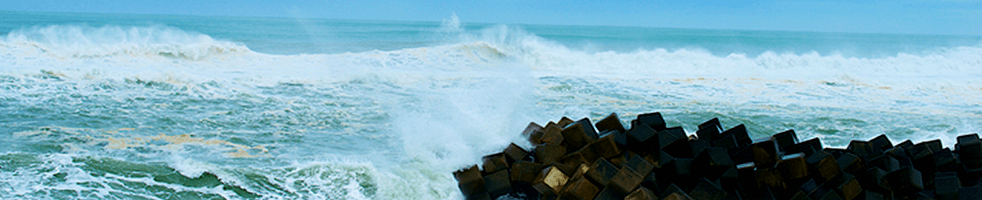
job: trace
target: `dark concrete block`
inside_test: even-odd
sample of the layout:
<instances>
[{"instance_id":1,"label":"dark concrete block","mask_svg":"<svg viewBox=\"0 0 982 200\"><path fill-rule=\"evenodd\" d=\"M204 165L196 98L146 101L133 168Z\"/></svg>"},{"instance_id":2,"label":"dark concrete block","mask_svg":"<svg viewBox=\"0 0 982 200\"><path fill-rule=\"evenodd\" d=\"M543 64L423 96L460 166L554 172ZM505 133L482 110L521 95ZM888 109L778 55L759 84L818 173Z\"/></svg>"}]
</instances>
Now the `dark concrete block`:
<instances>
[{"instance_id":1,"label":"dark concrete block","mask_svg":"<svg viewBox=\"0 0 982 200\"><path fill-rule=\"evenodd\" d=\"M869 190L882 191L889 191L891 188L889 184L885 178L888 172L885 171L879 168L869 168L862 174L858 175L857 179L862 187Z\"/></svg>"},{"instance_id":2,"label":"dark concrete block","mask_svg":"<svg viewBox=\"0 0 982 200\"><path fill-rule=\"evenodd\" d=\"M783 150L788 154L799 153L804 153L805 157L809 157L814 152L822 150L821 142L819 138L813 138L808 140L800 142Z\"/></svg>"},{"instance_id":3,"label":"dark concrete block","mask_svg":"<svg viewBox=\"0 0 982 200\"><path fill-rule=\"evenodd\" d=\"M596 123L595 125L598 131L602 132L610 130L614 130L622 133L627 131L626 130L619 119L617 114L615 113L611 113L611 114Z\"/></svg>"},{"instance_id":4,"label":"dark concrete block","mask_svg":"<svg viewBox=\"0 0 982 200\"><path fill-rule=\"evenodd\" d=\"M836 160L832 156L827 153L819 151L815 153L811 156L805 160L813 167L810 174L811 174L813 178L820 182L824 182L829 180L840 174L840 168Z\"/></svg>"},{"instance_id":5,"label":"dark concrete block","mask_svg":"<svg viewBox=\"0 0 982 200\"><path fill-rule=\"evenodd\" d=\"M626 200L643 200L658 199L659 197L652 191L648 189L643 187L639 187L639 188L635 190L629 194L623 199Z\"/></svg>"},{"instance_id":6,"label":"dark concrete block","mask_svg":"<svg viewBox=\"0 0 982 200\"><path fill-rule=\"evenodd\" d=\"M622 200L624 199L624 195L620 194L618 194L611 189L612 188L606 187L608 188L604 188L595 196L594 200Z\"/></svg>"},{"instance_id":7,"label":"dark concrete block","mask_svg":"<svg viewBox=\"0 0 982 200\"><path fill-rule=\"evenodd\" d=\"M510 170L510 179L513 184L524 185L531 185L535 180L535 179L544 167L542 164L532 162L524 161L516 161L512 166Z\"/></svg>"},{"instance_id":8,"label":"dark concrete block","mask_svg":"<svg viewBox=\"0 0 982 200\"><path fill-rule=\"evenodd\" d=\"M784 178L781 172L775 168L765 168L763 169L759 168L755 171L756 173L756 178L758 182L758 187L768 187L777 189L782 191L787 189L787 185L785 183Z\"/></svg>"},{"instance_id":9,"label":"dark concrete block","mask_svg":"<svg viewBox=\"0 0 982 200\"><path fill-rule=\"evenodd\" d=\"M703 123L699 125L696 135L701 139L709 141L713 141L719 139L721 135L722 129L717 118L713 118L713 119Z\"/></svg>"},{"instance_id":10,"label":"dark concrete block","mask_svg":"<svg viewBox=\"0 0 982 200\"><path fill-rule=\"evenodd\" d=\"M775 141L770 138L766 138L756 142L751 145L751 149L754 159L755 165L759 168L769 168L775 166L780 157L778 147Z\"/></svg>"},{"instance_id":11,"label":"dark concrete block","mask_svg":"<svg viewBox=\"0 0 982 200\"><path fill-rule=\"evenodd\" d=\"M588 145L593 152L594 153L601 157L607 158L611 158L621 153L621 148L617 146L617 142L615 140L616 134L614 135L609 135L602 137L596 141L594 141Z\"/></svg>"},{"instance_id":12,"label":"dark concrete block","mask_svg":"<svg viewBox=\"0 0 982 200\"><path fill-rule=\"evenodd\" d=\"M957 137L958 141L955 147L958 154L959 159L966 165L970 167L975 167L982 166L982 141L980 141L978 134L969 134Z\"/></svg>"},{"instance_id":13,"label":"dark concrete block","mask_svg":"<svg viewBox=\"0 0 982 200\"><path fill-rule=\"evenodd\" d=\"M934 157L934 161L937 171L944 172L953 172L957 170L957 165L956 159L953 153L947 148L942 149L942 150L935 152Z\"/></svg>"},{"instance_id":14,"label":"dark concrete block","mask_svg":"<svg viewBox=\"0 0 982 200\"><path fill-rule=\"evenodd\" d=\"M881 193L872 191L866 190L863 195L862 194L864 200L882 200L887 199L885 195Z\"/></svg>"},{"instance_id":15,"label":"dark concrete block","mask_svg":"<svg viewBox=\"0 0 982 200\"><path fill-rule=\"evenodd\" d=\"M711 182L705 178L701 178L699 182L693 189L688 192L689 196L695 199L722 199L728 196L729 194L723 190L720 186L715 184Z\"/></svg>"},{"instance_id":16,"label":"dark concrete block","mask_svg":"<svg viewBox=\"0 0 982 200\"><path fill-rule=\"evenodd\" d=\"M895 158L891 156L887 155L882 155L872 158L867 162L870 167L876 167L881 169L885 171L892 171L900 168L900 164L898 160Z\"/></svg>"},{"instance_id":17,"label":"dark concrete block","mask_svg":"<svg viewBox=\"0 0 982 200\"><path fill-rule=\"evenodd\" d=\"M550 145L544 145L536 146L534 150L535 156L535 161L539 163L549 165L560 161L560 160L566 153L566 147L558 145L554 145L548 144Z\"/></svg>"},{"instance_id":18,"label":"dark concrete block","mask_svg":"<svg viewBox=\"0 0 982 200\"><path fill-rule=\"evenodd\" d=\"M888 173L885 178L890 184L891 188L895 193L904 194L910 194L918 192L924 189L921 173L917 170L909 167L905 167L898 170Z\"/></svg>"},{"instance_id":19,"label":"dark concrete block","mask_svg":"<svg viewBox=\"0 0 982 200\"><path fill-rule=\"evenodd\" d=\"M654 168L654 165L653 165L645 159L637 155L635 155L628 159L624 166L630 168L635 171L638 175L644 176L651 172Z\"/></svg>"},{"instance_id":20,"label":"dark concrete block","mask_svg":"<svg viewBox=\"0 0 982 200\"><path fill-rule=\"evenodd\" d=\"M644 157L647 161L653 165L655 169L660 169L664 168L668 166L673 162L675 158L668 154L664 152L660 152L657 154L651 154L647 155Z\"/></svg>"},{"instance_id":21,"label":"dark concrete block","mask_svg":"<svg viewBox=\"0 0 982 200\"><path fill-rule=\"evenodd\" d=\"M876 149L868 142L864 141L854 140L850 142L846 150L864 160L867 160L872 157L878 156L878 155L882 154L882 150Z\"/></svg>"},{"instance_id":22,"label":"dark concrete block","mask_svg":"<svg viewBox=\"0 0 982 200\"><path fill-rule=\"evenodd\" d=\"M748 145L749 146L738 147L740 148L728 150L728 153L731 159L732 160L736 163L754 162L754 158L752 148Z\"/></svg>"},{"instance_id":23,"label":"dark concrete block","mask_svg":"<svg viewBox=\"0 0 982 200\"><path fill-rule=\"evenodd\" d=\"M814 200L843 200L843 198L836 192L835 191L819 187L821 188L814 193L810 194L810 197Z\"/></svg>"},{"instance_id":24,"label":"dark concrete block","mask_svg":"<svg viewBox=\"0 0 982 200\"><path fill-rule=\"evenodd\" d=\"M528 139L533 145L537 145L541 143L540 140L544 131L544 127L534 122L530 122L522 132L522 136Z\"/></svg>"},{"instance_id":25,"label":"dark concrete block","mask_svg":"<svg viewBox=\"0 0 982 200\"><path fill-rule=\"evenodd\" d=\"M545 145L561 145L564 140L562 133L562 128L555 124L548 124L545 128L541 137L539 141L538 146Z\"/></svg>"},{"instance_id":26,"label":"dark concrete block","mask_svg":"<svg viewBox=\"0 0 982 200\"><path fill-rule=\"evenodd\" d=\"M739 145L736 140L734 135L730 134L726 135L721 135L718 139L713 141L712 144L713 147L721 147L727 149L728 151L731 150L736 149L740 146Z\"/></svg>"},{"instance_id":27,"label":"dark concrete block","mask_svg":"<svg viewBox=\"0 0 982 200\"><path fill-rule=\"evenodd\" d=\"M794 130L790 130L783 131L785 132L778 133L772 136L772 140L775 141L780 151L786 151L792 147L794 145L798 143L798 138Z\"/></svg>"},{"instance_id":28,"label":"dark concrete block","mask_svg":"<svg viewBox=\"0 0 982 200\"><path fill-rule=\"evenodd\" d=\"M600 157L585 148L572 153L568 153L560 159L560 163L576 166L582 164L592 164L592 161Z\"/></svg>"},{"instance_id":29,"label":"dark concrete block","mask_svg":"<svg viewBox=\"0 0 982 200\"><path fill-rule=\"evenodd\" d=\"M791 200L811 200L805 192L798 190L800 191L795 192L790 198L787 199Z\"/></svg>"},{"instance_id":30,"label":"dark concrete block","mask_svg":"<svg viewBox=\"0 0 982 200\"><path fill-rule=\"evenodd\" d=\"M865 165L859 156L851 153L844 153L836 159L840 169L846 173L855 174L865 171Z\"/></svg>"},{"instance_id":31,"label":"dark concrete block","mask_svg":"<svg viewBox=\"0 0 982 200\"><path fill-rule=\"evenodd\" d=\"M739 180L741 188L744 189L744 192L752 193L747 196L756 196L752 194L756 194L760 187L757 178L756 167L752 162L748 162L739 164L735 167L740 178Z\"/></svg>"},{"instance_id":32,"label":"dark concrete block","mask_svg":"<svg viewBox=\"0 0 982 200\"><path fill-rule=\"evenodd\" d=\"M628 149L635 151L642 152L650 152L653 150L658 150L660 146L657 133L653 129L646 125L637 125L639 126L634 126L626 132Z\"/></svg>"},{"instance_id":33,"label":"dark concrete block","mask_svg":"<svg viewBox=\"0 0 982 200\"><path fill-rule=\"evenodd\" d=\"M909 140L905 140L905 141L899 143L894 146L896 147L900 147L906 150L914 146L914 143Z\"/></svg>"},{"instance_id":34,"label":"dark concrete block","mask_svg":"<svg viewBox=\"0 0 982 200\"><path fill-rule=\"evenodd\" d=\"M521 160L527 156L528 152L528 151L513 143L511 143L503 152L506 157L508 158L509 162L510 163Z\"/></svg>"},{"instance_id":35,"label":"dark concrete block","mask_svg":"<svg viewBox=\"0 0 982 200\"><path fill-rule=\"evenodd\" d=\"M959 190L961 187L959 180L956 174L952 173L946 175L941 175L935 176L934 185L935 194L934 194L937 199L959 199Z\"/></svg>"},{"instance_id":36,"label":"dark concrete block","mask_svg":"<svg viewBox=\"0 0 982 200\"><path fill-rule=\"evenodd\" d=\"M705 150L711 147L712 147L709 141L701 139L697 139L693 140L688 140L689 144L693 156L697 156ZM724 151L725 153L725 148Z\"/></svg>"},{"instance_id":37,"label":"dark concrete block","mask_svg":"<svg viewBox=\"0 0 982 200\"><path fill-rule=\"evenodd\" d=\"M568 176L555 166L550 166L543 169L537 177L534 182L533 186L538 192L544 196L556 196L564 187L569 180L569 176Z\"/></svg>"},{"instance_id":38,"label":"dark concrete block","mask_svg":"<svg viewBox=\"0 0 982 200\"><path fill-rule=\"evenodd\" d=\"M618 168L606 160L602 158L598 158L593 164L590 169L587 173L587 177L591 180L597 183L602 186L606 186L609 182L612 177L617 174Z\"/></svg>"},{"instance_id":39,"label":"dark concrete block","mask_svg":"<svg viewBox=\"0 0 982 200\"><path fill-rule=\"evenodd\" d=\"M733 135L737 142L739 146L744 146L752 144L753 142L746 128L743 124L741 124L727 130L720 134L724 136L727 135Z\"/></svg>"},{"instance_id":40,"label":"dark concrete block","mask_svg":"<svg viewBox=\"0 0 982 200\"><path fill-rule=\"evenodd\" d=\"M920 144L922 144L928 147L932 152L936 152L941 150L943 148L940 139L933 139L935 140L930 140L919 143Z\"/></svg>"},{"instance_id":41,"label":"dark concrete block","mask_svg":"<svg viewBox=\"0 0 982 200\"><path fill-rule=\"evenodd\" d=\"M873 147L873 150L881 151L881 152L888 149L893 148L893 144L885 134L882 134L874 138L869 141L870 146Z\"/></svg>"},{"instance_id":42,"label":"dark concrete block","mask_svg":"<svg viewBox=\"0 0 982 200\"><path fill-rule=\"evenodd\" d=\"M842 183L837 186L836 190L844 200L852 200L857 198L863 191L863 189L857 180L853 176L849 175L850 176L844 176Z\"/></svg>"},{"instance_id":43,"label":"dark concrete block","mask_svg":"<svg viewBox=\"0 0 982 200\"><path fill-rule=\"evenodd\" d=\"M692 168L692 163L693 159L691 158L675 158L673 168L674 166L674 170L675 174L684 176L688 176L693 175Z\"/></svg>"},{"instance_id":44,"label":"dark concrete block","mask_svg":"<svg viewBox=\"0 0 982 200\"><path fill-rule=\"evenodd\" d=\"M805 157L804 158L804 153L797 153L783 156L782 157L778 164L778 169L782 172L782 176L786 179L791 182L801 182L805 179L809 178L809 166Z\"/></svg>"},{"instance_id":45,"label":"dark concrete block","mask_svg":"<svg viewBox=\"0 0 982 200\"><path fill-rule=\"evenodd\" d=\"M501 170L488 175L483 177L488 194L492 197L497 197L505 194L511 192L512 187L510 179L510 175L508 170Z\"/></svg>"},{"instance_id":46,"label":"dark concrete block","mask_svg":"<svg viewBox=\"0 0 982 200\"><path fill-rule=\"evenodd\" d=\"M963 187L959 189L959 200L977 200L982 199L982 187L979 186L981 185L976 185L968 187Z\"/></svg>"},{"instance_id":47,"label":"dark concrete block","mask_svg":"<svg viewBox=\"0 0 982 200\"><path fill-rule=\"evenodd\" d=\"M686 194L685 196L688 196L687 193L679 187L673 183L674 184L668 184L662 191L661 196L665 197L671 195L669 194L678 193Z\"/></svg>"},{"instance_id":48,"label":"dark concrete block","mask_svg":"<svg viewBox=\"0 0 982 200\"><path fill-rule=\"evenodd\" d=\"M466 198L468 200L492 200L491 196L486 192L481 192L473 194L466 196Z\"/></svg>"},{"instance_id":49,"label":"dark concrete block","mask_svg":"<svg viewBox=\"0 0 982 200\"><path fill-rule=\"evenodd\" d=\"M662 194L660 190L662 185L659 181L657 177L657 173L652 172L654 173L647 173L641 183L641 186L644 187L648 188L654 191L658 194Z\"/></svg>"},{"instance_id":50,"label":"dark concrete block","mask_svg":"<svg viewBox=\"0 0 982 200\"><path fill-rule=\"evenodd\" d=\"M636 123L643 124L648 126L657 131L662 130L666 128L666 124L660 112L655 112L653 113L648 113L642 114L637 116L636 121ZM632 123L632 127L635 126Z\"/></svg>"},{"instance_id":51,"label":"dark concrete block","mask_svg":"<svg viewBox=\"0 0 982 200\"><path fill-rule=\"evenodd\" d=\"M579 178L569 183L560 196L564 199L585 200L589 200L593 199L600 190L592 183L584 178Z\"/></svg>"},{"instance_id":52,"label":"dark concrete block","mask_svg":"<svg viewBox=\"0 0 982 200\"><path fill-rule=\"evenodd\" d=\"M464 196L470 196L482 192L486 192L485 182L481 173L477 166L473 164L473 166L460 170L456 171L453 173L458 182L458 186Z\"/></svg>"},{"instance_id":53,"label":"dark concrete block","mask_svg":"<svg viewBox=\"0 0 982 200\"><path fill-rule=\"evenodd\" d=\"M662 200L693 200L693 198L682 192L675 192L673 193L672 193L663 198Z\"/></svg>"},{"instance_id":54,"label":"dark concrete block","mask_svg":"<svg viewBox=\"0 0 982 200\"><path fill-rule=\"evenodd\" d=\"M565 116L564 115L557 123L557 124L560 128L564 128L575 122L571 119Z\"/></svg>"},{"instance_id":55,"label":"dark concrete block","mask_svg":"<svg viewBox=\"0 0 982 200\"><path fill-rule=\"evenodd\" d=\"M599 138L598 132L594 126L590 119L586 117L576 121L575 123L580 124L582 125L584 133L588 136L590 142Z\"/></svg>"},{"instance_id":56,"label":"dark concrete block","mask_svg":"<svg viewBox=\"0 0 982 200\"><path fill-rule=\"evenodd\" d=\"M596 137L590 135L585 131L587 127L584 127L583 123L574 123L562 129L562 133L566 147L571 150L579 150L587 144L592 142L596 139L590 137ZM592 125L589 126L592 128Z\"/></svg>"},{"instance_id":57,"label":"dark concrete block","mask_svg":"<svg viewBox=\"0 0 982 200\"><path fill-rule=\"evenodd\" d=\"M797 188L801 191L807 194L812 194L816 192L820 189L819 185L812 179L809 179L809 180L805 182Z\"/></svg>"},{"instance_id":58,"label":"dark concrete block","mask_svg":"<svg viewBox=\"0 0 982 200\"><path fill-rule=\"evenodd\" d=\"M884 151L884 154L892 157L898 160L898 161L904 158L909 158L909 156L906 151L906 148L899 146L895 146L895 147Z\"/></svg>"},{"instance_id":59,"label":"dark concrete block","mask_svg":"<svg viewBox=\"0 0 982 200\"><path fill-rule=\"evenodd\" d=\"M688 138L685 134L684 130L680 127L671 127L658 132L657 135L661 150L677 158L693 158L691 147L688 142Z\"/></svg>"},{"instance_id":60,"label":"dark concrete block","mask_svg":"<svg viewBox=\"0 0 982 200\"><path fill-rule=\"evenodd\" d=\"M489 174L497 172L508 168L508 158L505 158L505 154L499 153L484 156L484 164L481 165L481 168L483 168L483 174Z\"/></svg>"},{"instance_id":61,"label":"dark concrete block","mask_svg":"<svg viewBox=\"0 0 982 200\"><path fill-rule=\"evenodd\" d=\"M717 179L724 173L735 166L735 164L729 157L725 149L720 147L714 147L708 149L697 155L693 162L693 166L694 170L699 171L702 177L706 177L712 179Z\"/></svg>"},{"instance_id":62,"label":"dark concrete block","mask_svg":"<svg viewBox=\"0 0 982 200\"><path fill-rule=\"evenodd\" d=\"M631 192L639 186L644 177L628 167L622 167L618 172L610 181L607 187L610 187L614 189L614 191L622 194L626 194Z\"/></svg>"}]
</instances>

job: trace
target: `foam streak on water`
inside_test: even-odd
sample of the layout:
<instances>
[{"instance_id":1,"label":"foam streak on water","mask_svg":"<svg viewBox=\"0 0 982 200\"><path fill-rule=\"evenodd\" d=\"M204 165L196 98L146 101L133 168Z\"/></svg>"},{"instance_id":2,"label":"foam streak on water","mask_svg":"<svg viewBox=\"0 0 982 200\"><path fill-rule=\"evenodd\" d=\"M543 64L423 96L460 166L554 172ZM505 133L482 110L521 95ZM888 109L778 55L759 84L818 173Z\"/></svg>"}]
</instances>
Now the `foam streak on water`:
<instances>
[{"instance_id":1,"label":"foam streak on water","mask_svg":"<svg viewBox=\"0 0 982 200\"><path fill-rule=\"evenodd\" d=\"M114 16L117 20L109 23L97 15L2 13L8 19L43 18L54 24L17 21L0 38L0 135L0 198L167 199L231 198L290 199L462 199L450 172L480 162L480 156L499 151L511 142L530 147L518 134L530 120L542 124L563 116L598 120L614 111L626 122L640 113L661 111L670 126L682 126L689 132L704 121L718 116L726 129L744 123L756 138L794 128L802 139L821 138L826 145L844 146L851 140L886 134L894 141L941 139L945 146L952 146L956 135L982 130L982 46L978 37L880 35L595 27L520 26L467 24L456 18L432 23L239 18ZM891 43L880 49L836 44L857 41ZM800 44L779 39L781 35L800 36ZM735 34L744 39L734 42L722 37ZM80 25L65 18L92 21ZM145 25L141 20L160 20ZM324 33L298 30L329 30ZM910 44L896 47L899 40Z\"/></svg>"}]
</instances>

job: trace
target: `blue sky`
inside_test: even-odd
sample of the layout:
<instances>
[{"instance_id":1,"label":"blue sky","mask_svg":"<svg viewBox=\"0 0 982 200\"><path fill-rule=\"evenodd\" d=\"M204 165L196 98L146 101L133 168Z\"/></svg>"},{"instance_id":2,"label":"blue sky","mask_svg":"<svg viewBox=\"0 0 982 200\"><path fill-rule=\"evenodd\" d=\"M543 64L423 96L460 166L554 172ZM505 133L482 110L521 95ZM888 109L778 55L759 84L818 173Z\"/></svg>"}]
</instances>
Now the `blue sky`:
<instances>
[{"instance_id":1,"label":"blue sky","mask_svg":"<svg viewBox=\"0 0 982 200\"><path fill-rule=\"evenodd\" d=\"M393 0L373 1L333 1L286 0L280 1L257 0L231 1L227 0L207 1L176 0L168 1L139 0L119 1L84 0L58 0L48 1L9 0L0 2L0 10L116 13L246 16L312 17L321 18L390 20L439 21L456 13L463 22L476 22L522 24L605 25L687 28L814 31L937 34L982 35L982 0L876 0L854 1L835 0L731 1L688 0L684 1L632 0L611 1L501 0L448 1L432 0L397 1Z\"/></svg>"}]
</instances>

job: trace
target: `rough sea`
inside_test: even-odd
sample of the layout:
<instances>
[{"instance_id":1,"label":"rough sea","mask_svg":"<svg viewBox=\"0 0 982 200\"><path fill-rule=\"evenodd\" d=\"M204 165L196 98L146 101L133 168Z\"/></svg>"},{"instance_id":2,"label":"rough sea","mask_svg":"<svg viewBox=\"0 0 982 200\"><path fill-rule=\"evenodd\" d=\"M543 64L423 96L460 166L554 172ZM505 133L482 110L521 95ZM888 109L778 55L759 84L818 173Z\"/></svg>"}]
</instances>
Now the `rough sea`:
<instances>
[{"instance_id":1,"label":"rough sea","mask_svg":"<svg viewBox=\"0 0 982 200\"><path fill-rule=\"evenodd\" d=\"M519 134L529 122L544 124L562 117L600 119L615 111L626 124L638 114L661 111L670 126L681 126L692 135L698 124L717 116L726 129L744 123L754 138L794 129L802 140L819 137L825 145L843 147L851 140L866 140L884 133L894 142L940 139L947 148L953 146L956 135L982 131L982 36L769 31L470 23L451 15L441 22L421 22L288 18L0 12L0 199L463 199L450 172L480 162L481 156L501 150L510 143L531 147Z\"/></svg>"}]
</instances>

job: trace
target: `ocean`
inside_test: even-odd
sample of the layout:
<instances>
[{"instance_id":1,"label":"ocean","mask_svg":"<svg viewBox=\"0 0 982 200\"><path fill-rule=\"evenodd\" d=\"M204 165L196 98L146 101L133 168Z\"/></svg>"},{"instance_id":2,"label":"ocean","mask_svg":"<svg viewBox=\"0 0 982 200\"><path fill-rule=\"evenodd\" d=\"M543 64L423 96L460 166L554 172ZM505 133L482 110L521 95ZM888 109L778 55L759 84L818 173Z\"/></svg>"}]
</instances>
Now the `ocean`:
<instances>
[{"instance_id":1,"label":"ocean","mask_svg":"<svg viewBox=\"0 0 982 200\"><path fill-rule=\"evenodd\" d=\"M982 131L982 36L773 31L470 23L451 14L444 21L424 22L289 18L15 12L1 11L0 22L0 145L0 199L463 199L450 172L481 162L481 156L502 150L511 142L530 149L520 133L529 122L544 124L562 117L600 119L616 111L625 125L638 114L661 111L669 126L681 126L691 135L701 122L718 117L726 129L744 123L754 138L794 129L802 140L819 137L826 146L843 147L851 140L867 140L884 133L894 142L938 139L951 148L957 135Z\"/></svg>"}]
</instances>

